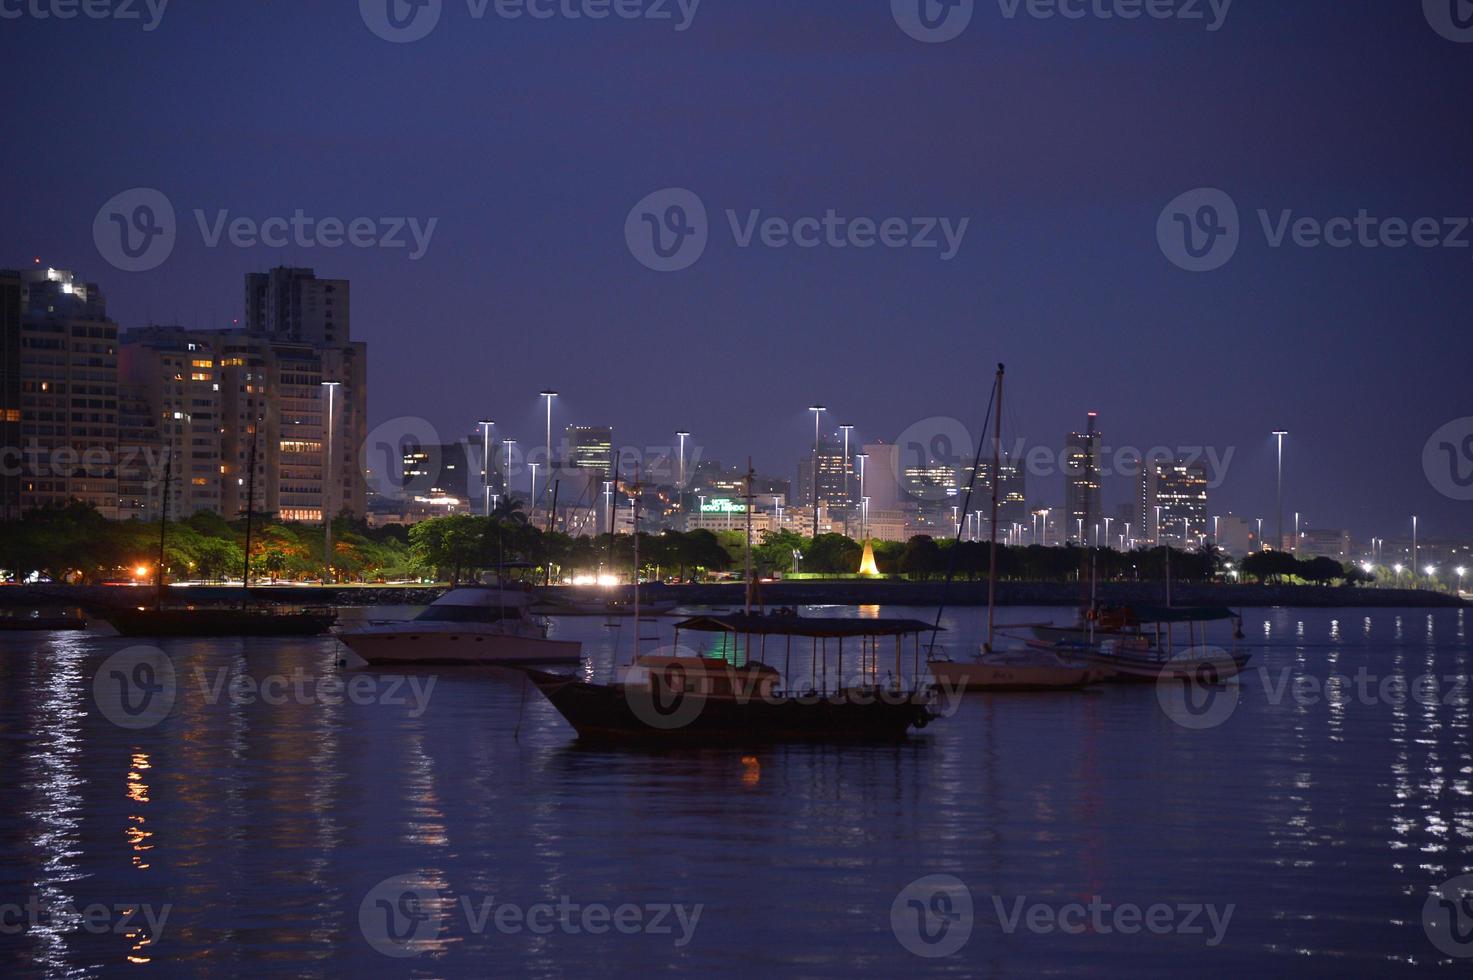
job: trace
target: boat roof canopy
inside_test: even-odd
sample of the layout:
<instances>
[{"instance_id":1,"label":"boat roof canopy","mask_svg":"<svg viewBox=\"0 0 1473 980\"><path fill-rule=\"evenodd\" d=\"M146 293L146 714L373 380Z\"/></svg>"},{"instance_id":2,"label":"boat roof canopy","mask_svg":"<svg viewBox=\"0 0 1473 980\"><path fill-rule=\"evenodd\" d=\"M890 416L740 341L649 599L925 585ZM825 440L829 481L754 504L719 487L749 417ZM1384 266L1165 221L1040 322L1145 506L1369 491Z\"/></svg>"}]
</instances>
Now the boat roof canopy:
<instances>
[{"instance_id":1,"label":"boat roof canopy","mask_svg":"<svg viewBox=\"0 0 1473 980\"><path fill-rule=\"evenodd\" d=\"M1140 623L1164 623L1207 622L1238 619L1238 614L1229 608L1208 606L1206 607L1135 607L1133 611Z\"/></svg>"},{"instance_id":2,"label":"boat roof canopy","mask_svg":"<svg viewBox=\"0 0 1473 980\"><path fill-rule=\"evenodd\" d=\"M864 637L912 635L937 630L934 625L919 620L872 618L863 619L830 617L818 618L786 615L739 614L698 616L676 624L676 629L700 632L721 632L763 635L787 635L820 638Z\"/></svg>"}]
</instances>

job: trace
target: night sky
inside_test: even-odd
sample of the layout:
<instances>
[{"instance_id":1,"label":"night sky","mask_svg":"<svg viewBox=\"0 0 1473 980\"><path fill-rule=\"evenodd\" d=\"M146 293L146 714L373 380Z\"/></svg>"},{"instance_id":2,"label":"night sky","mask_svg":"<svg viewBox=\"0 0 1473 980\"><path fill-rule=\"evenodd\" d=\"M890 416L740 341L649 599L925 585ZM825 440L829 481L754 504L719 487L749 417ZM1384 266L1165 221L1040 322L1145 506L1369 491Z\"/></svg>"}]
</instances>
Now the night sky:
<instances>
[{"instance_id":1,"label":"night sky","mask_svg":"<svg viewBox=\"0 0 1473 980\"><path fill-rule=\"evenodd\" d=\"M353 280L353 335L370 343L372 421L422 415L453 441L487 413L522 442L541 442L540 389L560 389L556 421L613 424L622 444L667 446L686 427L707 456L790 475L813 430L807 406L820 400L864 439L885 438L936 414L980 425L996 361L1009 363L1008 435L1056 447L1096 409L1109 446L1210 446L1236 454L1210 511L1273 518L1273 428L1289 428L1286 506L1317 526L1395 537L1420 513L1426 536L1473 533L1470 505L1438 494L1422 469L1423 446L1440 425L1471 414L1473 230L1458 249L1270 248L1257 215L1473 217L1473 129L1467 124L1473 48L1439 36L1414 0L1236 0L1218 31L1200 21L1007 18L998 0L979 0L967 31L948 43L922 44L899 29L887 0L703 0L687 31L674 20L473 19L464 0L446 0L437 28L417 43L391 44L371 32L354 0L172 0L156 30L119 20L0 19L0 76L10 104L0 152L0 265L56 264L101 284L117 322L228 326L240 313L243 273L286 263ZM945 262L935 249L737 248L725 209L745 215L970 218L959 254ZM408 249L205 247L193 209L261 219L279 215L439 218L425 256L412 262ZM710 212L710 245L694 267L670 274L646 270L625 246L625 220L638 200L667 186L694 190ZM180 214L177 247L158 269L130 274L107 265L93 240L93 218L112 195L139 186L162 190ZM1224 268L1196 274L1172 265L1156 242L1157 217L1178 194L1203 186L1226 190L1242 213L1242 244ZM1060 504L1062 478L1029 482L1034 502ZM1132 489L1107 482L1108 513Z\"/></svg>"}]
</instances>

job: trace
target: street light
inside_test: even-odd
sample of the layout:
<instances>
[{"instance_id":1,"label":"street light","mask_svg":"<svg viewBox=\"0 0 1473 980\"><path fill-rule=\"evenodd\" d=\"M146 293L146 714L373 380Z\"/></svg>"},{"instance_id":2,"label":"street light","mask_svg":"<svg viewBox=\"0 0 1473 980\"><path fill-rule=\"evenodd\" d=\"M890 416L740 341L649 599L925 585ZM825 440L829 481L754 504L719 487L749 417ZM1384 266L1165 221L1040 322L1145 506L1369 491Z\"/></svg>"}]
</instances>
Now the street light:
<instances>
[{"instance_id":1,"label":"street light","mask_svg":"<svg viewBox=\"0 0 1473 980\"><path fill-rule=\"evenodd\" d=\"M1458 580L1458 590L1461 595L1462 592L1463 581L1466 571L1467 571L1465 567L1459 567L1454 570Z\"/></svg>"},{"instance_id":2,"label":"street light","mask_svg":"<svg viewBox=\"0 0 1473 980\"><path fill-rule=\"evenodd\" d=\"M1275 430L1272 434L1277 440L1277 455L1278 459L1277 474L1277 502L1278 524L1278 539L1276 543L1276 549L1281 549L1283 544L1283 451L1284 439L1288 434L1287 430Z\"/></svg>"},{"instance_id":3,"label":"street light","mask_svg":"<svg viewBox=\"0 0 1473 980\"><path fill-rule=\"evenodd\" d=\"M558 396L558 392L551 390L545 390L540 393L539 397L546 399L546 461L548 469L548 475L550 480L552 469L551 442L553 400ZM536 497L534 485L534 501ZM534 483L535 485L535 470L534 472Z\"/></svg>"},{"instance_id":4,"label":"street light","mask_svg":"<svg viewBox=\"0 0 1473 980\"><path fill-rule=\"evenodd\" d=\"M324 585L331 579L332 542L332 523L331 493L333 481L333 412L336 388L341 386L342 382L324 381L321 386L327 389L327 406L324 430L325 434L325 453L323 484L323 501L322 505L325 533L324 562Z\"/></svg>"},{"instance_id":5,"label":"street light","mask_svg":"<svg viewBox=\"0 0 1473 980\"><path fill-rule=\"evenodd\" d=\"M813 535L816 540L819 533L819 513L818 498L819 464L820 422L822 414L828 410L822 405L814 405L809 408L810 412L814 413L815 433L814 441L812 501L813 507Z\"/></svg>"},{"instance_id":6,"label":"street light","mask_svg":"<svg viewBox=\"0 0 1473 980\"><path fill-rule=\"evenodd\" d=\"M684 495L686 486L685 448L686 440L691 434L687 431L680 431L676 433L679 440L679 486L681 511L685 509Z\"/></svg>"},{"instance_id":7,"label":"street light","mask_svg":"<svg viewBox=\"0 0 1473 980\"><path fill-rule=\"evenodd\" d=\"M530 462L531 479L529 491L532 499L529 513L535 510L538 497L536 488L537 484L537 470L540 465L536 462Z\"/></svg>"},{"instance_id":8,"label":"street light","mask_svg":"<svg viewBox=\"0 0 1473 980\"><path fill-rule=\"evenodd\" d=\"M490 434L491 430L496 424L494 420L484 419L477 423L483 428L483 469L484 513L489 517L492 507L491 498L490 467Z\"/></svg>"},{"instance_id":9,"label":"street light","mask_svg":"<svg viewBox=\"0 0 1473 980\"><path fill-rule=\"evenodd\" d=\"M866 467L869 456L866 452L855 456L859 466L859 495L861 502L861 539L867 539L867 508L869 499L866 495Z\"/></svg>"},{"instance_id":10,"label":"street light","mask_svg":"<svg viewBox=\"0 0 1473 980\"><path fill-rule=\"evenodd\" d=\"M854 424L841 424L839 428L843 434L843 458L842 469L844 480L845 533L848 537L849 510L852 506L852 498L850 494L850 470L852 465L850 457L850 439Z\"/></svg>"}]
</instances>

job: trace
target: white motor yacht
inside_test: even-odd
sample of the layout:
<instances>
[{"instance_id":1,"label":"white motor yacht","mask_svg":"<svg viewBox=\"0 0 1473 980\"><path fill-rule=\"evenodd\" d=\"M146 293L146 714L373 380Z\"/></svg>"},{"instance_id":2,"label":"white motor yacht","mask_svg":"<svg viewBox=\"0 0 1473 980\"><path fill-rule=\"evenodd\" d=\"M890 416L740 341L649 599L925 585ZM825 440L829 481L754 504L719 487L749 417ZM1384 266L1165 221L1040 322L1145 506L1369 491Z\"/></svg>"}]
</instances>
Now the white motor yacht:
<instances>
[{"instance_id":1,"label":"white motor yacht","mask_svg":"<svg viewBox=\"0 0 1473 980\"><path fill-rule=\"evenodd\" d=\"M547 622L531 614L532 594L497 586L454 588L409 622L377 623L339 632L339 639L368 664L378 666L435 665L519 665L577 663L582 660L581 642L549 639Z\"/></svg>"}]
</instances>

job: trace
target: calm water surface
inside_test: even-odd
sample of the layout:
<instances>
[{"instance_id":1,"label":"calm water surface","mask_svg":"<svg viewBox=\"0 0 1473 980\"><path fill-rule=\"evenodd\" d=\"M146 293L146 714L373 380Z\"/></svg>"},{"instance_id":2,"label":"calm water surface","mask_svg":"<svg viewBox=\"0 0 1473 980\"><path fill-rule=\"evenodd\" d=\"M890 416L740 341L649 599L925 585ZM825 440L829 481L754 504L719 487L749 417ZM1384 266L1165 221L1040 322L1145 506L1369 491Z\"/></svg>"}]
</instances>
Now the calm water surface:
<instances>
[{"instance_id":1,"label":"calm water surface","mask_svg":"<svg viewBox=\"0 0 1473 980\"><path fill-rule=\"evenodd\" d=\"M0 810L0 948L11 974L584 975L1034 975L1393 975L1469 969L1434 946L1422 922L1429 889L1473 869L1473 772L1467 696L1451 678L1470 674L1470 644L1463 611L1249 611L1246 644L1256 656L1232 703L1168 711L1153 687L1107 687L1072 694L976 696L901 747L804 747L653 754L582 749L547 703L511 675L476 668L417 678L419 689L379 674L341 671L335 640L164 641L177 676L173 709L152 728L120 729L98 709L92 684L102 662L138 642L96 633L0 639L0 769L8 784ZM565 619L555 633L583 640L599 674L629 651L632 625ZM1063 933L1050 924L1091 903L1158 911L1157 930L1123 934L1111 921ZM389 911L440 927L384 956ZM949 646L975 645L985 611L949 612ZM104 905L102 926L86 930L51 910ZM418 906L381 882L397 876L433 889ZM1007 610L1007 620L1070 619L1068 610ZM342 700L316 681L357 679L357 692ZM243 685L275 677L288 683L267 698ZM577 906L565 917L536 919L537 904ZM934 874L959 879L947 888L911 883ZM27 905L41 910L34 922L15 927ZM669 640L669 626L650 624L642 632ZM622 905L628 932L608 927Z\"/></svg>"}]
</instances>

